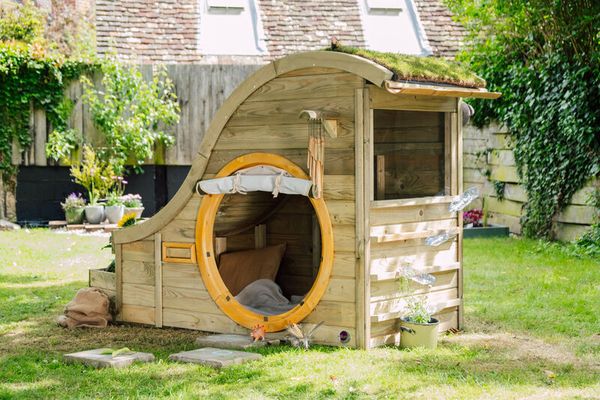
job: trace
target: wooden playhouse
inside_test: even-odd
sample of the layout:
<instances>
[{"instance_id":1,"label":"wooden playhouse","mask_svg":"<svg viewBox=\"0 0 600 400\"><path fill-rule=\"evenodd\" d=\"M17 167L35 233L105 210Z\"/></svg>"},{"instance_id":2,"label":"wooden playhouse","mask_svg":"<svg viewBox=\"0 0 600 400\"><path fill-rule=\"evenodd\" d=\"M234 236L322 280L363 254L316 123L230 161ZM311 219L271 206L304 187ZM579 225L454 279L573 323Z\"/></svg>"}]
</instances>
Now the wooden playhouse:
<instances>
[{"instance_id":1,"label":"wooden playhouse","mask_svg":"<svg viewBox=\"0 0 600 400\"><path fill-rule=\"evenodd\" d=\"M399 322L407 296L422 292L436 308L441 331L462 326L462 217L447 207L462 192L461 97L495 98L498 94L486 92L479 81L465 81L453 70L427 75L429 60L420 66L425 76L404 77L401 69L386 68L376 52L358 55L340 51L318 51L292 55L266 65L241 84L218 111L210 125L189 174L174 198L151 220L112 233L116 259L117 320L158 326L180 327L211 332L247 334L255 324L264 325L269 333L282 331L290 323L314 324L325 321L314 335L317 343L366 348L399 341ZM277 313L242 305L238 299L247 283L259 279L275 285L290 304ZM435 283L425 286L412 281L403 291L399 282L404 266L435 276ZM425 238L445 231L451 238L438 246L427 246Z\"/></svg>"}]
</instances>

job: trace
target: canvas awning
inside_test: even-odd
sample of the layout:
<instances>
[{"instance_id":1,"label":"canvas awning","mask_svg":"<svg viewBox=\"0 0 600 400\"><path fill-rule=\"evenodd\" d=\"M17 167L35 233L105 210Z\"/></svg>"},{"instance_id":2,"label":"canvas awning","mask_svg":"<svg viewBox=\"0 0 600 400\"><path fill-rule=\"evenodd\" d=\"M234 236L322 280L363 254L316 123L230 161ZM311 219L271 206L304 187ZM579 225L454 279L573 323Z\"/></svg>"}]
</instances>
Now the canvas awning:
<instances>
[{"instance_id":1,"label":"canvas awning","mask_svg":"<svg viewBox=\"0 0 600 400\"><path fill-rule=\"evenodd\" d=\"M495 99L500 97L502 93L494 92L490 92L483 88L469 88L456 86L440 85L433 85L409 83L386 80L385 83L385 89L389 92L395 94L420 95L450 97L474 98Z\"/></svg>"},{"instance_id":2,"label":"canvas awning","mask_svg":"<svg viewBox=\"0 0 600 400\"><path fill-rule=\"evenodd\" d=\"M275 198L280 193L308 196L311 190L312 184L311 180L296 178L286 171L272 166L261 165L241 170L230 176L219 178L205 180L197 182L197 190L207 194L231 194L236 193L245 194L248 192L260 191L272 193Z\"/></svg>"}]
</instances>

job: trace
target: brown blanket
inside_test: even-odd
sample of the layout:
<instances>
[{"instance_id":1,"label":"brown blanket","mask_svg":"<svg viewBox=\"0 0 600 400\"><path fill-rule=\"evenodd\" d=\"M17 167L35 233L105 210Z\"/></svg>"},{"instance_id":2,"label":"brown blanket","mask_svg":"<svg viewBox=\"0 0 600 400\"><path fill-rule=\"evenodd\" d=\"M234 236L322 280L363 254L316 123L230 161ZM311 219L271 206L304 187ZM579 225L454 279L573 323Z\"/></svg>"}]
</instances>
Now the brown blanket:
<instances>
[{"instance_id":1,"label":"brown blanket","mask_svg":"<svg viewBox=\"0 0 600 400\"><path fill-rule=\"evenodd\" d=\"M107 295L99 289L95 288L83 288L78 291L73 299L65 306L64 315L60 316L57 321L59 325L67 328L82 327L89 327L104 328L112 321L112 317L109 311L110 301Z\"/></svg>"}]
</instances>

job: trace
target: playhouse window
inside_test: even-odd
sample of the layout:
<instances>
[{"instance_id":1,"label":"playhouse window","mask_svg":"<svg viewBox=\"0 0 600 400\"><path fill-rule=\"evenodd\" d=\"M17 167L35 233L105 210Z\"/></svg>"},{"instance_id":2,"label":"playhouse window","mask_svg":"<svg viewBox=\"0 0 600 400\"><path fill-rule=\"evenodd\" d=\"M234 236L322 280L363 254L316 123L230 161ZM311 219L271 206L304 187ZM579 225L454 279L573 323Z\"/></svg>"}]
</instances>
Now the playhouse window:
<instances>
[{"instance_id":1,"label":"playhouse window","mask_svg":"<svg viewBox=\"0 0 600 400\"><path fill-rule=\"evenodd\" d=\"M446 195L449 191L445 182L445 114L441 112L429 112L386 110L373 110L374 198L376 200L399 199Z\"/></svg>"}]
</instances>

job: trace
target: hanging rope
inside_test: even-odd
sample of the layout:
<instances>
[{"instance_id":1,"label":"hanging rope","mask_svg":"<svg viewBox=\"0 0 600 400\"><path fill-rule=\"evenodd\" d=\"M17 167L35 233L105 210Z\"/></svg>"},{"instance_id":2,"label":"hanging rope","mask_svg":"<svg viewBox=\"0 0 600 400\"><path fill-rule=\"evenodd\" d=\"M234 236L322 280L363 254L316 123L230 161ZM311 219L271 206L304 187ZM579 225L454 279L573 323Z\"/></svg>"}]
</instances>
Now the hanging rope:
<instances>
[{"instance_id":1,"label":"hanging rope","mask_svg":"<svg viewBox=\"0 0 600 400\"><path fill-rule=\"evenodd\" d=\"M307 165L313 186L313 197L317 199L322 197L322 193L324 166L324 148L323 125L321 118L309 118L309 137L307 161Z\"/></svg>"}]
</instances>

